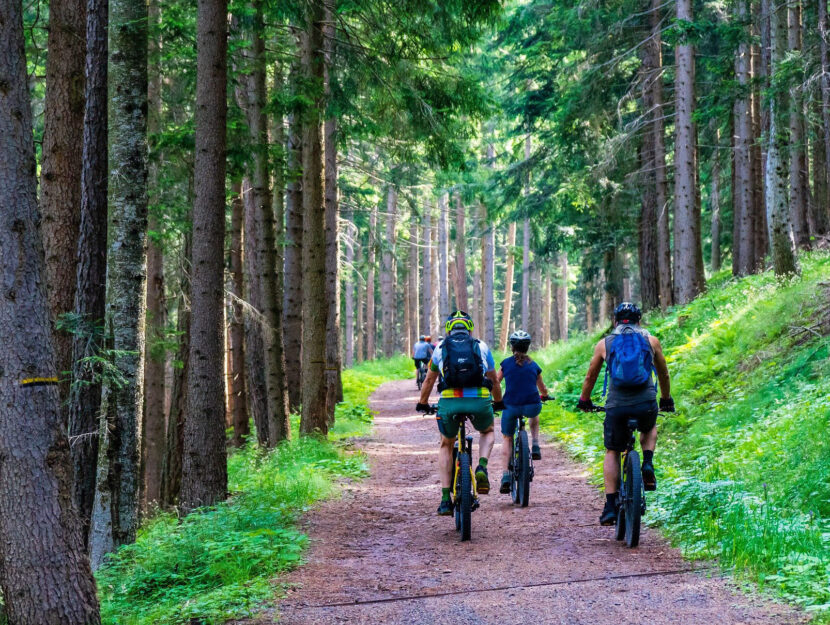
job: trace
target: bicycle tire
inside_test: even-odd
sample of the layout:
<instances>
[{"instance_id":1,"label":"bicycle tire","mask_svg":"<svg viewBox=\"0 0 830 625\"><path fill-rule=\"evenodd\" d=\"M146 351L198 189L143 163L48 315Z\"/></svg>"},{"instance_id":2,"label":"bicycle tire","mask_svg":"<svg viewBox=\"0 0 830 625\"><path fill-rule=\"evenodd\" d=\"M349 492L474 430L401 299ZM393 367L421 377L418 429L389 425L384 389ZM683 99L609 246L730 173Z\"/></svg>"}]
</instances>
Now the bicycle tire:
<instances>
[{"instance_id":1,"label":"bicycle tire","mask_svg":"<svg viewBox=\"0 0 830 625\"><path fill-rule=\"evenodd\" d=\"M518 463L519 469L517 475L518 504L522 507L527 507L529 503L530 489L530 450L527 431L521 430L518 437Z\"/></svg>"},{"instance_id":2,"label":"bicycle tire","mask_svg":"<svg viewBox=\"0 0 830 625\"><path fill-rule=\"evenodd\" d=\"M453 517L454 515L455 527L456 531L460 531L461 527L460 508L458 504L459 500L457 495L460 490L459 478L460 474L456 472L458 469L457 465L458 455L458 449L455 445L453 448L451 471L450 472L450 483L454 486L455 490L456 498L454 502Z\"/></svg>"},{"instance_id":3,"label":"bicycle tire","mask_svg":"<svg viewBox=\"0 0 830 625\"><path fill-rule=\"evenodd\" d=\"M625 508L622 502L624 501L624 486L621 479L619 485L620 489L618 492L617 515L615 531L615 539L622 542L625 538L625 530L626 526L625 519Z\"/></svg>"},{"instance_id":4,"label":"bicycle tire","mask_svg":"<svg viewBox=\"0 0 830 625\"><path fill-rule=\"evenodd\" d=\"M462 541L466 541L470 540L471 534L472 489L472 483L471 460L469 453L461 452L459 458L459 470L460 476L459 480L460 492L457 502L460 528Z\"/></svg>"},{"instance_id":5,"label":"bicycle tire","mask_svg":"<svg viewBox=\"0 0 830 625\"><path fill-rule=\"evenodd\" d=\"M630 548L637 547L639 543L641 524L641 518L643 495L643 486L639 453L633 450L626 455L625 470L626 494L625 503L625 543Z\"/></svg>"}]
</instances>

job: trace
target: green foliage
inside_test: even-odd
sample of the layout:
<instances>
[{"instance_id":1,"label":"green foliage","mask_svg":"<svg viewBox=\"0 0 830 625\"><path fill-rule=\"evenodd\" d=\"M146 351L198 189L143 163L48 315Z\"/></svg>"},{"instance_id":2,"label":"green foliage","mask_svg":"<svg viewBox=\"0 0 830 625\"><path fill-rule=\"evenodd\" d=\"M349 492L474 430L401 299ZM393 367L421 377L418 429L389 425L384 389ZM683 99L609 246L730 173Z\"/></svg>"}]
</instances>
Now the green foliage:
<instances>
[{"instance_id":1,"label":"green foliage","mask_svg":"<svg viewBox=\"0 0 830 625\"><path fill-rule=\"evenodd\" d=\"M162 512L143 525L134 544L120 548L97 573L104 623L114 625L175 625L195 622L211 624L254 615L276 593L275 576L299 564L308 538L296 529L297 517L316 501L336 494L338 479L361 479L368 473L362 454L347 452L341 444L310 437L296 438L269 452L259 449L251 439L247 446L230 454L228 465L230 499L214 507L200 510L181 519ZM376 387L389 379L410 375L410 360L401 356L389 360L367 363L343 372L344 402L337 406L336 422L330 438L336 440L367 434L373 419L367 400Z\"/></svg>"},{"instance_id":2,"label":"green foliage","mask_svg":"<svg viewBox=\"0 0 830 625\"><path fill-rule=\"evenodd\" d=\"M664 529L689 557L717 557L721 565L819 614L821 619L830 619L830 447L826 435L830 422L830 321L828 314L830 255L817 252L803 257L804 277L781 284L770 272L734 281L721 274L713 278L708 292L687 306L646 320L648 329L661 340L669 364L678 412L659 418L660 439L657 452L660 489L650 500L648 520ZM544 409L543 424L578 459L591 463L595 480L600 484L603 449L601 417L572 412L597 334L554 346L537 355L551 389L561 403Z\"/></svg>"}]
</instances>

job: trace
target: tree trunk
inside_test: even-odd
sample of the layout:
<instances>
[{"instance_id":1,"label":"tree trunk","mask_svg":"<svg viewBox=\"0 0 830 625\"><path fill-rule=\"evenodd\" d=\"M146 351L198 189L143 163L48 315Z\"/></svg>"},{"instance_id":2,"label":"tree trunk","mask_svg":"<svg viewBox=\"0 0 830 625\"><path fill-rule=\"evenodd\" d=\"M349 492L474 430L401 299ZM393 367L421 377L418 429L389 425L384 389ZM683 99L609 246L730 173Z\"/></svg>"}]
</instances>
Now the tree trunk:
<instances>
[{"instance_id":1,"label":"tree trunk","mask_svg":"<svg viewBox=\"0 0 830 625\"><path fill-rule=\"evenodd\" d=\"M358 278L356 288L356 299L357 305L355 325L356 325L355 350L355 361L360 364L365 358L365 337L366 333L364 315L364 302L367 298L365 294L366 289L364 281ZM362 250L359 245L356 233L355 235L354 244L357 247L355 255L357 260L356 266L360 266L362 258Z\"/></svg>"},{"instance_id":2,"label":"tree trunk","mask_svg":"<svg viewBox=\"0 0 830 625\"><path fill-rule=\"evenodd\" d=\"M355 364L355 288L354 279L355 249L358 232L353 222L350 211L346 216L345 221L347 225L344 242L345 252L345 262L343 278L345 325L344 329L345 335L344 345L345 367L350 368ZM417 280L417 260L415 274L410 274L411 279ZM414 249L417 259L417 250L413 244ZM358 299L358 306L362 305ZM358 325L358 334L360 330Z\"/></svg>"},{"instance_id":3,"label":"tree trunk","mask_svg":"<svg viewBox=\"0 0 830 625\"><path fill-rule=\"evenodd\" d=\"M750 101L752 124L751 153L752 161L752 174L753 222L755 231L753 248L754 256L753 271L763 271L764 259L767 249L767 232L764 201L763 184L764 177L763 156L761 146L762 126L763 122L761 114L761 91L758 83L761 70L761 55L759 47L753 43L751 47L751 61L750 82L753 86Z\"/></svg>"},{"instance_id":4,"label":"tree trunk","mask_svg":"<svg viewBox=\"0 0 830 625\"><path fill-rule=\"evenodd\" d=\"M456 298L457 308L461 310L468 311L469 305L467 287L466 246L466 228L465 217L466 210L460 192L457 192L455 196L456 204L456 253L455 258L456 280Z\"/></svg>"},{"instance_id":5,"label":"tree trunk","mask_svg":"<svg viewBox=\"0 0 830 625\"><path fill-rule=\"evenodd\" d=\"M820 76L821 90L821 114L823 146L824 150L825 179L830 183L830 33L828 33L828 13L827 0L817 0L818 10L818 27L820 38L820 60L821 72ZM830 218L830 206L825 206L829 220Z\"/></svg>"},{"instance_id":6,"label":"tree trunk","mask_svg":"<svg viewBox=\"0 0 830 625\"><path fill-rule=\"evenodd\" d=\"M223 285L224 269L220 250L224 249L225 219L226 122L227 110L227 0L199 0L197 23L197 86L195 116L195 198L193 212L191 331L187 413L183 433L182 485L180 503L183 510L188 511L224 500L227 494L227 461L225 437L225 388L216 382L222 378L224 353ZM257 187L262 180L254 180L255 201L259 201ZM270 197L265 205L270 212Z\"/></svg>"},{"instance_id":7,"label":"tree trunk","mask_svg":"<svg viewBox=\"0 0 830 625\"><path fill-rule=\"evenodd\" d=\"M828 196L828 188L827 169L823 141L818 139L813 141L811 146L812 150L813 184L813 196L814 200L812 204L813 215L812 219L816 225L816 231L818 235L827 235L830 231L830 196ZM819 124L815 129L820 138L822 129ZM817 101L814 108L820 108L822 102ZM815 118L820 120L820 115L816 113Z\"/></svg>"},{"instance_id":8,"label":"tree trunk","mask_svg":"<svg viewBox=\"0 0 830 625\"><path fill-rule=\"evenodd\" d=\"M3 347L0 357L0 396L4 408L0 413L0 501L0 534L3 542L0 563L0 583L8 622L29 625L94 625L100 623L95 584L83 549L82 528L72 501L72 474L70 454L60 403L55 356L52 344L49 307L41 282L43 252L36 195L35 161L23 34L22 3L6 3L0 19L0 74L3 78L0 102L0 190L5 200L0 215L0 261L4 283L4 295L0 300L0 337Z\"/></svg>"},{"instance_id":9,"label":"tree trunk","mask_svg":"<svg viewBox=\"0 0 830 625\"><path fill-rule=\"evenodd\" d=\"M711 269L714 274L721 270L721 256L720 233L721 228L720 207L720 174L721 170L720 159L720 133L716 127L715 134L715 143L716 147L713 158L711 173L710 205L711 209L711 254L710 259Z\"/></svg>"},{"instance_id":10,"label":"tree trunk","mask_svg":"<svg viewBox=\"0 0 830 625\"><path fill-rule=\"evenodd\" d=\"M663 311L674 303L672 272L672 256L670 239L669 198L669 190L666 163L665 130L663 103L663 75L661 34L663 26L661 11L663 5L660 0L651 0L651 8L649 16L651 35L647 46L653 59L654 73L650 79L651 91L652 118L651 129L654 152L655 196L657 211L657 251L660 307Z\"/></svg>"},{"instance_id":11,"label":"tree trunk","mask_svg":"<svg viewBox=\"0 0 830 625\"><path fill-rule=\"evenodd\" d=\"M552 297L551 278L549 269L546 267L543 273L543 290L542 313L542 330L541 347L545 347L551 342L552 316Z\"/></svg>"},{"instance_id":12,"label":"tree trunk","mask_svg":"<svg viewBox=\"0 0 830 625\"><path fill-rule=\"evenodd\" d=\"M142 507L145 511L149 505L160 501L162 465L166 440L165 391L165 352L158 347L163 345L166 317L163 262L163 252L159 238L161 226L156 216L161 209L158 195L160 154L151 146L152 155L148 170L149 210L148 228L151 234L148 238L147 251L147 275L145 348L144 367L145 389L145 407L141 440L143 473L142 492ZM148 105L148 135L153 138L160 132L162 109L161 91L162 81L160 63L161 46L158 38L153 38L150 42L149 54ZM162 19L158 0L149 2L149 22L157 29Z\"/></svg>"},{"instance_id":13,"label":"tree trunk","mask_svg":"<svg viewBox=\"0 0 830 625\"><path fill-rule=\"evenodd\" d=\"M265 340L266 326L263 311L263 298L261 284L262 268L262 260L259 254L263 245L259 242L261 234L257 226L257 210L250 182L245 178L242 188L244 211L243 260L245 269L246 299L248 305L243 309L244 319L246 385L248 396L248 404L256 430L258 444L264 447L269 445L268 403L265 354Z\"/></svg>"},{"instance_id":14,"label":"tree trunk","mask_svg":"<svg viewBox=\"0 0 830 625\"><path fill-rule=\"evenodd\" d=\"M424 254L422 279L423 283L422 293L423 297L422 324L422 333L429 336L432 332L432 325L433 293L432 276L433 272L432 261L432 248L433 248L431 219L432 207L428 204L424 210L423 219L423 238Z\"/></svg>"},{"instance_id":15,"label":"tree trunk","mask_svg":"<svg viewBox=\"0 0 830 625\"><path fill-rule=\"evenodd\" d=\"M99 354L103 338L103 320L105 315L108 193L107 138L107 66L108 45L107 36L108 0L90 0L87 11L87 45L85 107L81 185L81 213L77 251L77 271L74 309L82 330L75 335L73 342L73 370L69 404L69 434L73 442L71 449L74 471L73 497L83 525L85 544L87 539L95 491L98 448L98 420L101 397L101 387L87 358Z\"/></svg>"},{"instance_id":16,"label":"tree trunk","mask_svg":"<svg viewBox=\"0 0 830 625\"><path fill-rule=\"evenodd\" d=\"M530 255L530 220L526 216L523 221L522 265L522 291L521 295L522 311L522 326L527 332L531 324L530 313L530 283L531 279L530 270L531 266Z\"/></svg>"},{"instance_id":17,"label":"tree trunk","mask_svg":"<svg viewBox=\"0 0 830 625\"><path fill-rule=\"evenodd\" d=\"M382 349L384 357L389 358L395 354L397 333L395 326L396 299L395 282L395 235L397 216L397 202L398 196L397 191L393 185L389 185L387 192L385 223L385 235L381 263L382 267L381 284L381 302L382 308L383 344Z\"/></svg>"},{"instance_id":18,"label":"tree trunk","mask_svg":"<svg viewBox=\"0 0 830 625\"><path fill-rule=\"evenodd\" d=\"M751 112L750 63L749 0L739 0L737 4L737 21L744 26L745 30L740 41L735 61L735 70L738 87L738 94L733 105L735 134L734 157L735 178L733 228L733 249L732 270L734 275L741 276L751 274L755 268L755 232L753 216L755 206L753 193L754 181L751 150L753 138Z\"/></svg>"},{"instance_id":19,"label":"tree trunk","mask_svg":"<svg viewBox=\"0 0 830 625\"><path fill-rule=\"evenodd\" d=\"M800 71L794 77L796 84L789 99L789 180L789 200L794 237L798 247L806 248L810 247L810 231L808 223L807 188L806 174L807 170L802 100L799 87L803 77ZM787 38L788 48L791 54L799 54L801 50L801 6L798 0L788 3L788 17Z\"/></svg>"},{"instance_id":20,"label":"tree trunk","mask_svg":"<svg viewBox=\"0 0 830 625\"><path fill-rule=\"evenodd\" d=\"M594 318L593 283L589 281L584 283L585 295L586 323L586 330L589 334L593 332L595 323Z\"/></svg>"},{"instance_id":21,"label":"tree trunk","mask_svg":"<svg viewBox=\"0 0 830 625\"><path fill-rule=\"evenodd\" d=\"M284 343L286 362L286 378L288 390L290 411L295 413L300 407L302 388L302 327L303 221L302 131L299 111L294 111L288 118L288 135L286 149L286 230L284 272L285 287L284 292ZM295 62L290 69L289 81L295 91L298 87L300 69Z\"/></svg>"},{"instance_id":22,"label":"tree trunk","mask_svg":"<svg viewBox=\"0 0 830 625\"><path fill-rule=\"evenodd\" d=\"M327 434L325 366L328 305L320 305L320 294L325 295L326 279L326 248L323 156L321 130L321 118L325 103L322 91L325 60L323 52L323 30L325 19L325 10L321 0L316 0L307 7L303 71L311 89L312 102L303 112L303 242L302 263L303 267L302 332L303 351L302 358L302 407L300 429L302 434Z\"/></svg>"},{"instance_id":23,"label":"tree trunk","mask_svg":"<svg viewBox=\"0 0 830 625\"><path fill-rule=\"evenodd\" d=\"M250 51L251 72L248 78L247 103L247 116L250 139L253 150L251 162L251 180L257 232L256 242L262 307L266 329L263 337L265 344L265 376L267 399L268 431L268 444L272 447L290 437L288 401L288 390L286 384L286 357L283 342L283 318L282 301L279 293L273 203L270 189L268 128L265 108L267 104L266 69L263 8L261 2L254 0L254 19L251 31L252 43Z\"/></svg>"},{"instance_id":24,"label":"tree trunk","mask_svg":"<svg viewBox=\"0 0 830 625\"><path fill-rule=\"evenodd\" d=\"M482 273L483 277L482 287L483 291L481 305L483 309L483 324L482 335L488 346L495 346L495 307L494 286L495 264L495 230L488 221L486 208L481 204L480 209L480 219L482 230Z\"/></svg>"},{"instance_id":25,"label":"tree trunk","mask_svg":"<svg viewBox=\"0 0 830 625\"><path fill-rule=\"evenodd\" d=\"M326 258L326 298L328 303L326 345L326 408L330 425L334 422L336 403L343 400L343 391L341 377L342 362L340 347L341 342L340 329L340 289L339 272L340 256L338 180L337 155L337 137L338 131L337 120L332 116L324 121L325 196ZM335 44L335 31L333 9L334 0L329 0L325 5L324 48L325 59L324 72L324 82L325 96L328 101L331 93L330 74L334 62Z\"/></svg>"},{"instance_id":26,"label":"tree trunk","mask_svg":"<svg viewBox=\"0 0 830 625\"><path fill-rule=\"evenodd\" d=\"M449 231L448 215L449 207L449 197L447 193L441 193L438 200L439 210L438 233L438 268L439 314L439 318L443 320L450 314L448 264L449 248L448 243L449 237L448 229Z\"/></svg>"},{"instance_id":27,"label":"tree trunk","mask_svg":"<svg viewBox=\"0 0 830 625\"><path fill-rule=\"evenodd\" d=\"M695 102L695 65L694 46L685 40L678 44L676 54L676 94L677 100L676 123L675 175L674 264L674 300L680 304L688 303L704 290L705 283L702 257L699 194L697 183L697 132L694 120ZM683 22L694 22L692 0L677 0L677 20Z\"/></svg>"},{"instance_id":28,"label":"tree trunk","mask_svg":"<svg viewBox=\"0 0 830 625\"><path fill-rule=\"evenodd\" d=\"M511 323L512 302L513 298L514 270L515 259L514 258L514 253L516 234L516 223L511 221L508 225L508 231L506 245L506 262L503 303L502 308L502 318L499 342L499 348L503 350L506 349Z\"/></svg>"},{"instance_id":29,"label":"tree trunk","mask_svg":"<svg viewBox=\"0 0 830 625\"><path fill-rule=\"evenodd\" d=\"M43 274L52 321L73 310L76 281L76 254L80 220L82 159L77 159L77 151L83 140L86 24L86 0L65 0L50 3L46 64L45 106L41 166L40 207L45 261ZM72 368L73 339L67 331L52 330L58 373L63 380L64 373ZM61 400L65 400L69 391L69 384L63 381L60 387Z\"/></svg>"},{"instance_id":30,"label":"tree trunk","mask_svg":"<svg viewBox=\"0 0 830 625\"><path fill-rule=\"evenodd\" d=\"M551 342L558 341L562 339L560 324L559 307L560 309L558 286L555 274L556 274L556 265L551 270L551 301L549 338Z\"/></svg>"},{"instance_id":31,"label":"tree trunk","mask_svg":"<svg viewBox=\"0 0 830 625\"><path fill-rule=\"evenodd\" d=\"M420 301L418 285L418 276L420 275L419 258L419 225L414 211L410 218L410 232L408 270L409 307L411 316L409 321L410 335L410 347L414 345L418 338L420 325L419 320ZM410 351L407 355L411 355Z\"/></svg>"},{"instance_id":32,"label":"tree trunk","mask_svg":"<svg viewBox=\"0 0 830 625\"><path fill-rule=\"evenodd\" d=\"M659 293L659 281L658 234L657 230L658 212L654 182L654 149L653 134L650 130L643 135L643 143L640 150L640 161L642 186L638 244L641 293L642 297L641 303L644 310L650 310L655 308L660 304ZM644 84L643 93L644 107L647 111L653 106L651 101L650 90ZM644 80L648 80L649 73L646 72Z\"/></svg>"},{"instance_id":33,"label":"tree trunk","mask_svg":"<svg viewBox=\"0 0 830 625\"><path fill-rule=\"evenodd\" d=\"M561 252L559 256L559 264L561 273L560 280L557 285L557 295L556 297L558 305L557 311L559 315L559 339L567 342L569 330L568 301L569 267L567 253Z\"/></svg>"},{"instance_id":34,"label":"tree trunk","mask_svg":"<svg viewBox=\"0 0 830 625\"><path fill-rule=\"evenodd\" d=\"M787 168L783 155L786 145L786 139L781 130L786 105L784 94L779 86L769 99L770 113L770 123L769 142L767 154L767 178L766 182L768 219L771 231L770 245L774 271L778 276L793 274L799 271L795 250L787 193ZM770 79L773 85L780 70L779 66L785 55L786 46L787 8L785 2L772 6L770 13L771 48Z\"/></svg>"},{"instance_id":35,"label":"tree trunk","mask_svg":"<svg viewBox=\"0 0 830 625\"><path fill-rule=\"evenodd\" d=\"M376 267L375 269L376 254L377 206L373 203L370 214L369 223L367 262L368 269L366 283L366 359L373 360L377 357L376 340L376 331L377 327L375 313L375 281Z\"/></svg>"},{"instance_id":36,"label":"tree trunk","mask_svg":"<svg viewBox=\"0 0 830 625\"><path fill-rule=\"evenodd\" d=\"M147 4L142 0L111 0L109 18L109 79L110 83L109 128L109 234L107 262L106 329L109 343L114 351L113 364L121 379L118 384L105 381L102 391L96 493L93 507L89 545L93 569L100 564L104 555L121 545L134 542L138 519L138 500L140 475L139 454L141 417L143 413L143 346L145 313L144 306L146 260L147 200Z\"/></svg>"},{"instance_id":37,"label":"tree trunk","mask_svg":"<svg viewBox=\"0 0 830 625\"><path fill-rule=\"evenodd\" d=\"M243 248L244 204L241 193L241 182L236 182L233 186L231 224L230 261L231 287L230 291L231 303L230 307L231 317L229 330L230 358L230 380L229 391L232 401L230 402L233 430L232 444L237 447L242 445L250 432L245 385L246 374L245 367L243 308L241 302L244 292Z\"/></svg>"},{"instance_id":38,"label":"tree trunk","mask_svg":"<svg viewBox=\"0 0 830 625\"><path fill-rule=\"evenodd\" d=\"M187 415L187 405L188 397L187 386L190 358L190 275L185 270L181 276L180 294L177 310L177 333L180 338L176 359L182 365L175 369L171 389L171 400L167 423L167 442L162 470L161 499L165 506L171 507L178 504L181 490L184 421ZM188 232L185 237L182 262L183 266L190 257L191 241L192 237Z\"/></svg>"}]
</instances>

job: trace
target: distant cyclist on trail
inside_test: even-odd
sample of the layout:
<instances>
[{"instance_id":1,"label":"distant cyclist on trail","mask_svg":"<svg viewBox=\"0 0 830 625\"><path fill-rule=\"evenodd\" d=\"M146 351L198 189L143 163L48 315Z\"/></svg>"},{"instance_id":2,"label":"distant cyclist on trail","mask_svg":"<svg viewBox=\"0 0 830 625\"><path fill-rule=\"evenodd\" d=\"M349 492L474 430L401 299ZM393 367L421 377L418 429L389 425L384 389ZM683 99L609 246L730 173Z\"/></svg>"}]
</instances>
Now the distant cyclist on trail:
<instances>
[{"instance_id":1,"label":"distant cyclist on trail","mask_svg":"<svg viewBox=\"0 0 830 625\"><path fill-rule=\"evenodd\" d=\"M603 365L606 361L607 398L605 403L604 440L606 451L604 463L604 478L606 502L600 518L600 525L613 525L616 521L616 502L620 468L620 453L626 449L628 439L627 420L637 418L643 452L642 475L645 490L656 490L656 482L653 458L657 437L656 422L658 407L652 372L656 371L661 393L659 411L674 412L674 403L670 391L670 377L660 342L640 326L641 311L634 303L624 302L615 309L615 330L599 341L595 347L577 406L581 410L591 413L595 408L591 400L591 394Z\"/></svg>"},{"instance_id":2,"label":"distant cyclist on trail","mask_svg":"<svg viewBox=\"0 0 830 625\"><path fill-rule=\"evenodd\" d=\"M506 385L504 400L505 409L501 417L501 431L504 438L502 448L505 469L502 476L500 493L510 493L511 478L508 470L512 449L512 438L515 434L517 417L522 416L528 417L532 440L531 455L534 460L541 460L539 440L539 418L543 400L548 400L548 392L541 375L542 371L539 365L527 355L531 341L531 335L521 329L510 335L509 341L514 354L501 362L497 377L499 381L504 380Z\"/></svg>"},{"instance_id":3,"label":"distant cyclist on trail","mask_svg":"<svg viewBox=\"0 0 830 625\"><path fill-rule=\"evenodd\" d=\"M439 389L441 396L438 403L437 422L441 437L439 452L439 469L442 493L438 514L446 517L453 513L451 498L451 470L453 445L458 435L459 425L455 415L471 415L472 426L480 433L479 450L480 458L475 474L478 494L487 494L490 488L487 470L488 458L494 443L493 425L494 411L503 409L501 390L496 375L493 356L485 343L472 337L474 326L471 317L464 311L455 311L446 319L445 328L446 336L432 355L430 370L422 387L420 399L415 409L420 412L430 411L428 400L434 384L441 374Z\"/></svg>"},{"instance_id":4,"label":"distant cyclist on trail","mask_svg":"<svg viewBox=\"0 0 830 625\"><path fill-rule=\"evenodd\" d=\"M421 363L428 365L435 347L431 342L431 337L426 335L420 335L419 341L414 344L412 356L416 370L419 368Z\"/></svg>"}]
</instances>

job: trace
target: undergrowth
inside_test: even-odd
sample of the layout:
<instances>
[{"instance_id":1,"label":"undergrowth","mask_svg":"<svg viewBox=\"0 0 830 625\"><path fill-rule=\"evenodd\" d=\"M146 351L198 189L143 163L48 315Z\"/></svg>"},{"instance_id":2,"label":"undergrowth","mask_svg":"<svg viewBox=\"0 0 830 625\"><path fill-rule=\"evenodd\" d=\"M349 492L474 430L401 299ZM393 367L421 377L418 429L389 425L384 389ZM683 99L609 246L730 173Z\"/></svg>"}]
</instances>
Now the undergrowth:
<instances>
[{"instance_id":1,"label":"undergrowth","mask_svg":"<svg viewBox=\"0 0 830 625\"><path fill-rule=\"evenodd\" d=\"M170 513L160 513L142 526L134 544L120 548L96 574L104 624L116 625L215 624L256 614L280 589L273 584L275 576L298 565L308 539L296 528L297 517L317 500L337 494L339 479L365 477L367 470L362 455L347 451L341 440L369 433L372 419L367 400L376 387L391 378L411 375L411 361L402 357L366 364L343 372L344 401L337 406L335 424L328 441L296 436L269 453L258 448L253 439L243 448L232 452L228 462L230 500L211 508L197 511L181 519Z\"/></svg>"},{"instance_id":2,"label":"undergrowth","mask_svg":"<svg viewBox=\"0 0 830 625\"><path fill-rule=\"evenodd\" d=\"M688 306L675 308L663 316L648 315L643 324L661 340L669 365L677 411L658 420L660 438L655 459L660 489L649 501L648 521L661 527L689 558L715 558L742 579L749 579L816 614L818 622L830 622L830 341L825 319L830 302L830 255L815 253L803 257L803 276L781 284L770 272L734 281L724 272L710 281L708 291ZM535 355L545 371L544 377L560 402L545 409L542 425L578 458L590 464L595 480L601 483L602 417L573 411L593 346L602 334L597 333L554 346ZM593 399L600 402L601 378Z\"/></svg>"}]
</instances>

